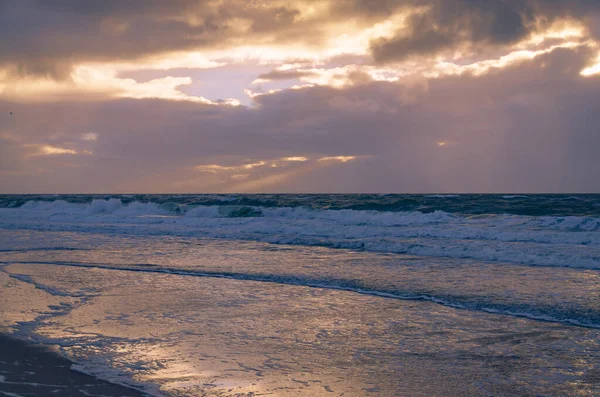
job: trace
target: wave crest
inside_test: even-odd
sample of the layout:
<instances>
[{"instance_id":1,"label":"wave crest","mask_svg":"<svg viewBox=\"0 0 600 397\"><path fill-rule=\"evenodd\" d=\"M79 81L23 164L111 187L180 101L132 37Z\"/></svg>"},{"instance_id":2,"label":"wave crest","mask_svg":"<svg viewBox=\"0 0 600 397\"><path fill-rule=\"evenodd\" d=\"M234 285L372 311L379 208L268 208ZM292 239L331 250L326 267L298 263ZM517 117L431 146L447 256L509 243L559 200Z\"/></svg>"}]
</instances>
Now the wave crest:
<instances>
[{"instance_id":1,"label":"wave crest","mask_svg":"<svg viewBox=\"0 0 600 397\"><path fill-rule=\"evenodd\" d=\"M468 216L438 211L427 213L417 212L394 212L363 210L328 210L299 207L262 207L235 205L184 205L172 202L158 203L132 201L127 203L115 198L94 200L90 203L70 203L63 200L47 201L30 201L17 208L0 208L0 227L16 229L20 228L146 235L176 235L259 241L277 244L310 245L422 256L459 258L514 263L528 265L575 267L600 269L600 218L575 216L561 216L484 215Z\"/></svg>"}]
</instances>

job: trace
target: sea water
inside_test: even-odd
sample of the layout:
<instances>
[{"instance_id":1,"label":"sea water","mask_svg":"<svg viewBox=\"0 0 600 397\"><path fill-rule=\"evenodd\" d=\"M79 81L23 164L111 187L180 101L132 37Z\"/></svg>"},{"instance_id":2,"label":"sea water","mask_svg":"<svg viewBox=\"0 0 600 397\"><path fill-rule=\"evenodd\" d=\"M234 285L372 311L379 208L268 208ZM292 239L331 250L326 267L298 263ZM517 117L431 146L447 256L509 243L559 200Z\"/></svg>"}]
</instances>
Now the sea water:
<instances>
[{"instance_id":1,"label":"sea water","mask_svg":"<svg viewBox=\"0 0 600 397\"><path fill-rule=\"evenodd\" d=\"M311 396L541 396L600 396L600 195L46 195L42 196L0 196L0 328L21 337L59 346L77 369L157 395L176 396L304 395Z\"/></svg>"}]
</instances>

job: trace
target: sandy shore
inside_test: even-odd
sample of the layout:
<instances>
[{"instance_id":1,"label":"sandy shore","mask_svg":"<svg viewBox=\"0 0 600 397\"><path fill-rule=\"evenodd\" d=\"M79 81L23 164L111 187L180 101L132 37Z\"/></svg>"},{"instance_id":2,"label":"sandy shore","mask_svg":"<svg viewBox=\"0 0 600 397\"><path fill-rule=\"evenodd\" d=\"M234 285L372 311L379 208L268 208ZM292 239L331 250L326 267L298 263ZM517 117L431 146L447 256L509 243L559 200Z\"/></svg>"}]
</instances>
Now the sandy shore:
<instances>
[{"instance_id":1,"label":"sandy shore","mask_svg":"<svg viewBox=\"0 0 600 397\"><path fill-rule=\"evenodd\" d=\"M72 363L58 354L43 346L30 344L5 335L0 335L0 397L9 396L13 397L38 396L122 396L133 397L144 396L145 394L127 388L102 381L91 376L76 372L70 369Z\"/></svg>"}]
</instances>

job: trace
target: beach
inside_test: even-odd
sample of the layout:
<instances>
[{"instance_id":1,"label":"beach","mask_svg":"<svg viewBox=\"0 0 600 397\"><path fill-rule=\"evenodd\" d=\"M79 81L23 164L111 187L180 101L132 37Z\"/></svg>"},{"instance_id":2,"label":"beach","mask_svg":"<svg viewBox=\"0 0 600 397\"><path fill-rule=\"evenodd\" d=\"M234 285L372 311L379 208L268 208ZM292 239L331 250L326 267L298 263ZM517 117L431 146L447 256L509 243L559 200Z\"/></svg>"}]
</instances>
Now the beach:
<instances>
[{"instance_id":1,"label":"beach","mask_svg":"<svg viewBox=\"0 0 600 397\"><path fill-rule=\"evenodd\" d=\"M255 206L246 212L228 204L218 208L200 205L177 211L156 213L151 204L102 201L93 203L44 202L0 210L0 330L14 338L31 341L37 346L15 344L2 357L28 351L32 359L51 360L45 373L13 366L13 358L2 358L3 371L20 373L27 382L71 387L78 394L81 383L107 388L105 393L82 388L93 395L136 395L135 389L153 396L336 396L592 396L600 394L599 371L600 353L599 265L594 258L599 243L594 216L463 215L457 212L397 212ZM26 385L13 385L13 375L5 373L0 392L27 395ZM399 246L413 245L412 252L394 252ZM40 344L62 355L46 354ZM130 388L108 389L116 383ZM70 362L82 373L71 373Z\"/></svg>"},{"instance_id":2,"label":"beach","mask_svg":"<svg viewBox=\"0 0 600 397\"><path fill-rule=\"evenodd\" d=\"M45 396L56 395L80 397L87 396L110 396L135 397L145 395L134 390L100 380L94 377L75 371L71 369L73 363L63 357L59 352L51 350L48 346L30 344L15 338L0 334L0 394L11 397L22 396Z\"/></svg>"}]
</instances>

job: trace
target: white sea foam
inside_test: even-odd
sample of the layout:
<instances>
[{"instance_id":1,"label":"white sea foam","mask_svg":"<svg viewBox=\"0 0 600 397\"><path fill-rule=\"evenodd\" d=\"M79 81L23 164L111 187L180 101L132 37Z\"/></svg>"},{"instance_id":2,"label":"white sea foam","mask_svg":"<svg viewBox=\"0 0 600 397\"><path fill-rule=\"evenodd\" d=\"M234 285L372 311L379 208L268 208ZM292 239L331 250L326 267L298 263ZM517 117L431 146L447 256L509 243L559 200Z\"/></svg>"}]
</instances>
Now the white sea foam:
<instances>
[{"instance_id":1,"label":"white sea foam","mask_svg":"<svg viewBox=\"0 0 600 397\"><path fill-rule=\"evenodd\" d=\"M460 197L460 195L454 194L434 194L430 195L426 195L425 197L434 198L455 198Z\"/></svg>"},{"instance_id":2,"label":"white sea foam","mask_svg":"<svg viewBox=\"0 0 600 397\"><path fill-rule=\"evenodd\" d=\"M279 244L321 245L330 247L440 257L468 258L486 261L499 261L531 265L600 268L600 218L568 216L559 217L547 216L540 217L511 215L464 216L437 211L431 213L362 211L354 210L314 210L298 207L199 206L189 207L175 204L133 203L123 204L119 199L95 200L89 204L74 204L59 200L50 202L29 202L19 208L0 208L0 227L48 230L79 231L144 235L181 235L217 238L253 240Z\"/></svg>"}]
</instances>

